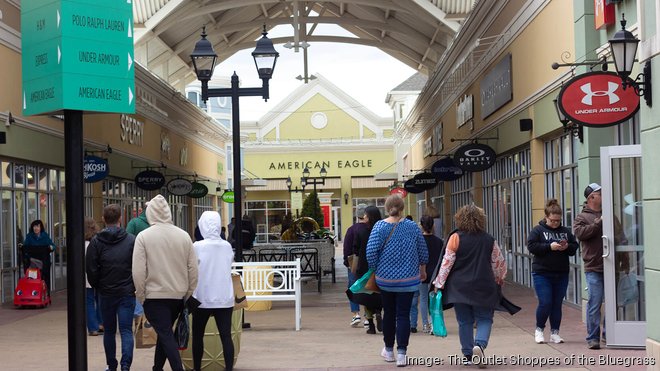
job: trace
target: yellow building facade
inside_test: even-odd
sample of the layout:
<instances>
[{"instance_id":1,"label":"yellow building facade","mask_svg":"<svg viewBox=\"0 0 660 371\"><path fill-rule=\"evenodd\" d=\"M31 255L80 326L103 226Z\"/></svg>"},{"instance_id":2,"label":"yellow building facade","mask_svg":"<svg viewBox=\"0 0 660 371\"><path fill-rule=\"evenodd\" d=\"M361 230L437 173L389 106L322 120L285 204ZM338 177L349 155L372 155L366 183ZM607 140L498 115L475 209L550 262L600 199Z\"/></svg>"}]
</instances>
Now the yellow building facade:
<instances>
[{"instance_id":1,"label":"yellow building facade","mask_svg":"<svg viewBox=\"0 0 660 371\"><path fill-rule=\"evenodd\" d=\"M246 211L253 220L257 231L257 242L268 242L279 239L280 226L285 215L290 212L295 218L298 202L315 189L319 195L325 217L325 226L338 236L342 236L346 229L353 224L355 206L361 203L382 207L393 181L374 181L374 175L392 169L394 160L392 132L393 124L391 119L378 117L322 76L317 75L317 79L297 89L256 123L243 122L241 129L248 139L244 146L244 174L249 178L259 178L267 181L264 186L246 186ZM309 170L309 183L302 189L301 180L305 167ZM287 185L287 179L291 179L291 193ZM321 178L322 168L326 173L325 178Z\"/></svg>"}]
</instances>

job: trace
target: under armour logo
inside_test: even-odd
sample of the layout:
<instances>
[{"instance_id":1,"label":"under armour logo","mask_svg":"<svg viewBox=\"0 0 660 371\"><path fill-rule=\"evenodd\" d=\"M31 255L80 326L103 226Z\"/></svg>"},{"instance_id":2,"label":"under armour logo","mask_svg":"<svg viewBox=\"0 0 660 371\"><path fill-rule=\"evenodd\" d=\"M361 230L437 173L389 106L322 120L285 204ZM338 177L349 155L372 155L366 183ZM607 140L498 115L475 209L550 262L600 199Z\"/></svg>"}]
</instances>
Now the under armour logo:
<instances>
[{"instance_id":1,"label":"under armour logo","mask_svg":"<svg viewBox=\"0 0 660 371\"><path fill-rule=\"evenodd\" d=\"M606 91L603 90L599 91L592 91L591 83L586 83L579 88L586 94L583 98L581 102L587 105L592 105L592 98L595 96L608 96L609 100L609 104L617 103L620 99L618 95L613 93L618 89L619 84L612 82L608 82L608 90Z\"/></svg>"}]
</instances>

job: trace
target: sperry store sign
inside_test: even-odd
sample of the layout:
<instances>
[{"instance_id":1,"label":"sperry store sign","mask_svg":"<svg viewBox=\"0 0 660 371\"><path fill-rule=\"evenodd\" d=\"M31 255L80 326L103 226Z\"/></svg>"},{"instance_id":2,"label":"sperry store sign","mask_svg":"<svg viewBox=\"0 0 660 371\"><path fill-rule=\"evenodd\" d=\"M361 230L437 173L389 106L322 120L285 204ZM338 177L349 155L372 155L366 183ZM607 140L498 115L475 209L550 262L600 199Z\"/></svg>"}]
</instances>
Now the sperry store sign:
<instances>
[{"instance_id":1,"label":"sperry store sign","mask_svg":"<svg viewBox=\"0 0 660 371\"><path fill-rule=\"evenodd\" d=\"M623 89L621 78L614 72L592 72L577 76L569 81L562 89L559 94L558 101L559 108L570 121L591 127L604 127L618 124L627 121L634 116L639 109L640 99L633 88ZM630 84L633 80L628 78Z\"/></svg>"},{"instance_id":2,"label":"sperry store sign","mask_svg":"<svg viewBox=\"0 0 660 371\"><path fill-rule=\"evenodd\" d=\"M134 84L132 1L64 0L31 0L21 2L22 68L22 93L23 115L31 115L58 112L65 109L106 112L135 113Z\"/></svg>"}]
</instances>

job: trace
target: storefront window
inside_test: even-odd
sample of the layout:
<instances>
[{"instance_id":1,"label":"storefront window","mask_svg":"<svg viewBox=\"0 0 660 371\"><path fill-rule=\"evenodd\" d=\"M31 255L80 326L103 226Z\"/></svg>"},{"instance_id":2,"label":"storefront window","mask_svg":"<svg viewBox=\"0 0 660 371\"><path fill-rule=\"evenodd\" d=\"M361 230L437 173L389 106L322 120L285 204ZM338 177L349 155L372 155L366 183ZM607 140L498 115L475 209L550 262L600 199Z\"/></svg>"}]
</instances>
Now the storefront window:
<instances>
[{"instance_id":1,"label":"storefront window","mask_svg":"<svg viewBox=\"0 0 660 371\"><path fill-rule=\"evenodd\" d=\"M531 173L530 158L530 150L526 149L515 153L500 156L492 167L482 172L483 184L483 201L486 218L487 231L494 236L505 255L508 268L508 278L523 285L531 287L531 257L526 249L527 235L535 223L531 219L531 196L529 178Z\"/></svg>"},{"instance_id":2,"label":"storefront window","mask_svg":"<svg viewBox=\"0 0 660 371\"><path fill-rule=\"evenodd\" d=\"M193 207L194 211L195 225L199 220L203 212L208 211L213 211L213 196L207 195L207 196L193 200Z\"/></svg>"},{"instance_id":3,"label":"storefront window","mask_svg":"<svg viewBox=\"0 0 660 371\"><path fill-rule=\"evenodd\" d=\"M578 189L578 176L577 163L579 139L569 134L544 142L545 174L545 198L544 202L551 198L557 199L563 210L563 225L571 228L574 217L580 212L580 193ZM569 282L566 298L568 302L579 304L581 300L580 263L579 253L569 258L570 267Z\"/></svg>"},{"instance_id":4,"label":"storefront window","mask_svg":"<svg viewBox=\"0 0 660 371\"><path fill-rule=\"evenodd\" d=\"M354 222L357 222L356 214L356 206L360 204L364 204L368 206L377 206L379 209L383 218L386 218L388 215L385 210L385 202L386 198L354 198L353 201L352 213Z\"/></svg>"},{"instance_id":5,"label":"storefront window","mask_svg":"<svg viewBox=\"0 0 660 371\"><path fill-rule=\"evenodd\" d=\"M249 215L253 222L255 227L257 243L268 243L280 240L281 232L281 226L286 214L290 212L289 201L283 200L276 200L274 201L248 201L245 212Z\"/></svg>"},{"instance_id":6,"label":"storefront window","mask_svg":"<svg viewBox=\"0 0 660 371\"><path fill-rule=\"evenodd\" d=\"M451 201L450 199L451 207L451 230L455 229L455 221L453 217L460 208L473 202L473 197L471 192L473 189L473 174L467 171L462 177L450 183L451 193Z\"/></svg>"}]
</instances>

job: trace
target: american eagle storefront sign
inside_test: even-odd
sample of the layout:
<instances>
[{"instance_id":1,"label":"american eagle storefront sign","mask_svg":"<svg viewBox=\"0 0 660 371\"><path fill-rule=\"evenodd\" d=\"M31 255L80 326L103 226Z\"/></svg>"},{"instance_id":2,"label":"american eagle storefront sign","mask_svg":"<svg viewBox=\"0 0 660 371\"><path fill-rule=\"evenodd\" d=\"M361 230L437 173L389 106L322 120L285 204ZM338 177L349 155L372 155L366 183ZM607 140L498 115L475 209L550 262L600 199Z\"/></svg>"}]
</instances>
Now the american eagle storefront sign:
<instances>
[{"instance_id":1,"label":"american eagle storefront sign","mask_svg":"<svg viewBox=\"0 0 660 371\"><path fill-rule=\"evenodd\" d=\"M592 72L577 76L569 81L562 89L559 94L558 101L559 108L569 120L590 127L604 127L618 124L627 121L639 110L640 99L631 85L624 90L622 86L622 79L614 72ZM628 78L629 83L634 82Z\"/></svg>"}]
</instances>

